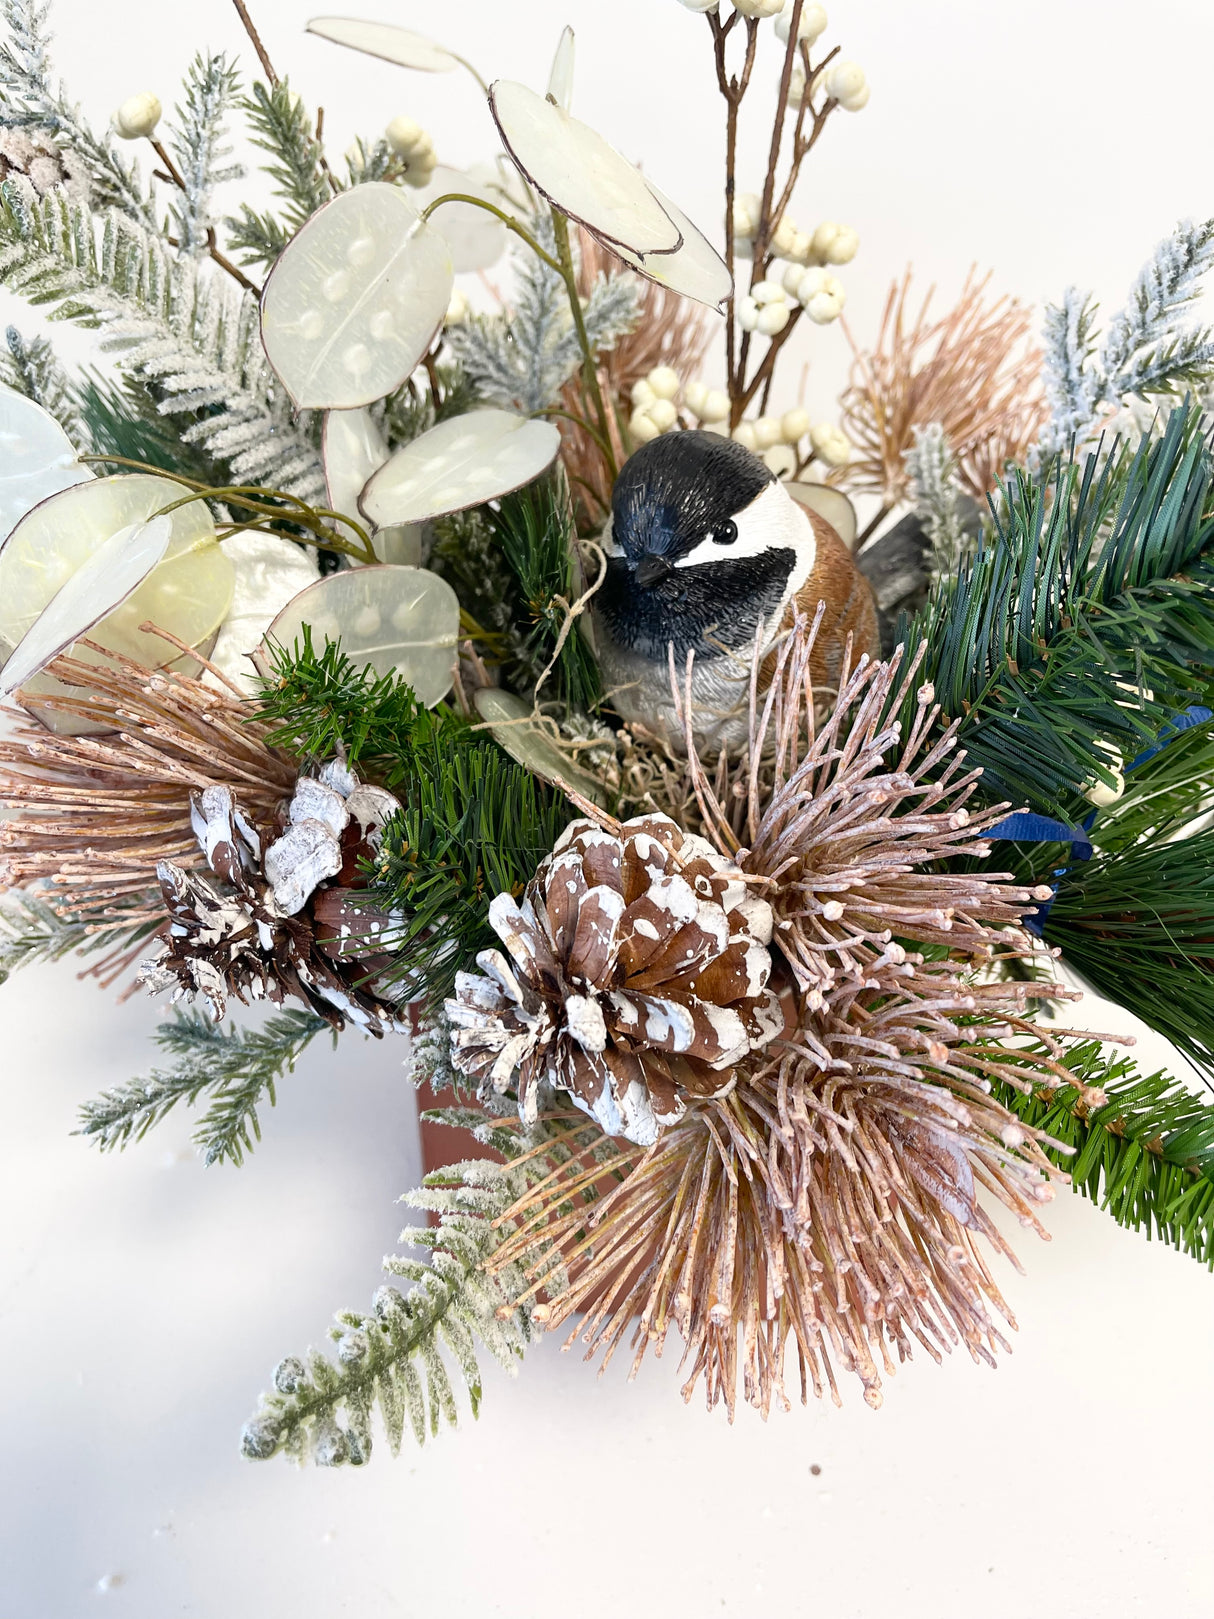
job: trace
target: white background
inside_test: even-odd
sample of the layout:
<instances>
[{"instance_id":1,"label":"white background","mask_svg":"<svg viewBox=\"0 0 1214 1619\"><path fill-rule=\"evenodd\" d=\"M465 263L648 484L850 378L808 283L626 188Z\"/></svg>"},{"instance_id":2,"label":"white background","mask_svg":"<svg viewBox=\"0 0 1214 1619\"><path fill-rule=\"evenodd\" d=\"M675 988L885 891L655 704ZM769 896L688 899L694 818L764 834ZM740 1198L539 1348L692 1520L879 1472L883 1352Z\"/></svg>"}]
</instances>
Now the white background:
<instances>
[{"instance_id":1,"label":"white background","mask_svg":"<svg viewBox=\"0 0 1214 1619\"><path fill-rule=\"evenodd\" d=\"M418 1177L412 1106L395 1049L352 1042L311 1052L265 1119L265 1140L243 1171L201 1169L179 1119L121 1158L103 1158L69 1134L80 1099L147 1067L153 1010L138 1001L119 1008L64 967L29 971L0 991L4 1097L0 1383L5 1393L0 1475L0 1619L74 1619L81 1615L262 1619L330 1613L527 1619L784 1614L830 1619L1118 1619L1137 1614L1193 1619L1211 1612L1214 1284L1191 1260L1127 1233L1069 1194L1050 1210L1051 1244L1016 1233L1027 1276L999 1273L1022 1329L1000 1371L918 1361L893 1380L876 1415L847 1387L846 1404L736 1422L680 1404L675 1366L650 1363L635 1386L544 1345L514 1382L489 1369L483 1418L394 1463L383 1450L365 1472L303 1472L237 1458L237 1432L278 1357L321 1340L330 1309L367 1302L402 1219L392 1200ZM872 333L888 281L908 262L952 295L970 263L996 267L998 287L1040 302L1075 281L1115 304L1153 243L1179 216L1211 211L1208 65L1214 30L1207 6L1171 0L1144 6L1032 0L1013 6L854 0L832 8L832 34L870 73L872 104L830 128L793 211L800 224L835 216L860 230L862 255L844 272L858 335ZM468 0L444 7L404 0L371 13L428 30L474 58L483 73L543 81L560 24L576 25L580 52L577 105L708 228L716 219L720 128L703 23L670 0ZM275 65L326 111L335 151L404 110L432 129L445 161L472 161L490 151L491 131L469 80L411 77L305 37L300 0L258 0L254 7ZM56 0L57 65L98 124L130 92L153 87L167 103L195 45L245 47L224 0ZM825 416L846 370L842 335L815 332L806 403Z\"/></svg>"}]
</instances>

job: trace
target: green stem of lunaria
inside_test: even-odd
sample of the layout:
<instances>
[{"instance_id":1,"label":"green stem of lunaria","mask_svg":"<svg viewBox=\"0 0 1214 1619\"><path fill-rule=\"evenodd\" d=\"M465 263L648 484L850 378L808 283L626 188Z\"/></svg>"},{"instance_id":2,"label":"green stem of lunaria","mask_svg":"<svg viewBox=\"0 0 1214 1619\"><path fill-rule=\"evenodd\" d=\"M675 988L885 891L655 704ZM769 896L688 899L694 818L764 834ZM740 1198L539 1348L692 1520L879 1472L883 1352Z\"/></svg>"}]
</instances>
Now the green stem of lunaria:
<instances>
[{"instance_id":1,"label":"green stem of lunaria","mask_svg":"<svg viewBox=\"0 0 1214 1619\"><path fill-rule=\"evenodd\" d=\"M544 262L557 273L564 274L564 266L549 253L518 219L484 198L462 193L447 193L430 202L422 212L421 218L425 221L441 206L451 203L462 203L479 208L492 214L500 220L515 234Z\"/></svg>"},{"instance_id":2,"label":"green stem of lunaria","mask_svg":"<svg viewBox=\"0 0 1214 1619\"><path fill-rule=\"evenodd\" d=\"M551 212L560 263L559 267L567 288L572 316L583 356L583 372L586 391L593 404L598 420L599 429L606 447L604 455L610 478L614 483L619 471L611 445L607 408L602 394L579 295L566 216L553 208Z\"/></svg>"}]
</instances>

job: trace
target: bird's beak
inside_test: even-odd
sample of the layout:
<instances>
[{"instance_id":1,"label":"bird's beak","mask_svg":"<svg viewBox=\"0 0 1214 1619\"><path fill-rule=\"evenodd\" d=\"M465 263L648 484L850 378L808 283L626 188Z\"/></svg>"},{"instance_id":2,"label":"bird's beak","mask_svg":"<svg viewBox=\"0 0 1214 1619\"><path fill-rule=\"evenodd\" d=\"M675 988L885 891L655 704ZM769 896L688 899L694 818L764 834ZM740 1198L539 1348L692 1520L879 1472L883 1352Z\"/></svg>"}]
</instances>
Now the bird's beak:
<instances>
[{"instance_id":1,"label":"bird's beak","mask_svg":"<svg viewBox=\"0 0 1214 1619\"><path fill-rule=\"evenodd\" d=\"M651 587L668 577L673 571L673 566L665 557L654 554L647 554L636 568L635 575L637 584L644 588Z\"/></svg>"}]
</instances>

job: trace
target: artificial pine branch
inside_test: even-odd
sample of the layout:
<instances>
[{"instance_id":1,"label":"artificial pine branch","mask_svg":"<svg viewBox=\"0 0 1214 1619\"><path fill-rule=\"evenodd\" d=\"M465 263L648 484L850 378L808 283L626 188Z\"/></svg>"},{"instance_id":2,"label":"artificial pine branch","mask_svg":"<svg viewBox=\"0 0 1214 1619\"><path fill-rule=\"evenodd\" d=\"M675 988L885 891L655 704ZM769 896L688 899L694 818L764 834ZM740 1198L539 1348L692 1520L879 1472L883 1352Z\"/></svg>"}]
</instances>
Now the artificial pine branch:
<instances>
[{"instance_id":1,"label":"artificial pine branch","mask_svg":"<svg viewBox=\"0 0 1214 1619\"><path fill-rule=\"evenodd\" d=\"M170 204L180 251L196 256L209 250L215 223L211 213L212 196L216 186L243 176L242 165L225 163L232 149L226 138L225 119L240 84L236 66L222 53L196 53L184 81L184 101L176 108L177 126L168 137L184 185Z\"/></svg>"},{"instance_id":2,"label":"artificial pine branch","mask_svg":"<svg viewBox=\"0 0 1214 1619\"><path fill-rule=\"evenodd\" d=\"M103 330L102 346L116 353L119 368L146 384L157 399L160 414L185 422L180 437L228 466L234 483L262 483L313 501L324 495L324 479L317 451L308 434L296 424L290 403L268 368L260 340L257 302L193 259L175 257L161 236L118 214L106 215L99 242L91 214L77 203L55 192L32 206L8 183L0 186L0 282L32 303L54 305L52 317Z\"/></svg>"},{"instance_id":3,"label":"artificial pine branch","mask_svg":"<svg viewBox=\"0 0 1214 1619\"><path fill-rule=\"evenodd\" d=\"M1142 1077L1131 1059L1109 1056L1094 1039L1072 1049L1065 1062L1075 1075L1075 1084L1036 1088L1027 1095L996 1079L995 1096L1025 1123L1073 1151L1061 1151L1042 1140L1043 1151L1071 1175L1074 1188L1111 1213L1118 1224L1156 1236L1214 1269L1214 1106L1195 1096L1164 1072Z\"/></svg>"},{"instance_id":4,"label":"artificial pine branch","mask_svg":"<svg viewBox=\"0 0 1214 1619\"><path fill-rule=\"evenodd\" d=\"M486 516L495 540L510 569L531 624L527 642L527 659L542 671L555 656L556 661L542 696L554 696L576 709L589 710L603 694L597 664L576 624L570 625L568 611L579 593L575 562L576 534L567 481L559 469L502 499L497 509L490 508Z\"/></svg>"},{"instance_id":5,"label":"artificial pine branch","mask_svg":"<svg viewBox=\"0 0 1214 1619\"><path fill-rule=\"evenodd\" d=\"M1047 920L1044 936L1099 992L1126 1007L1167 1038L1199 1068L1214 1079L1214 830L1181 837L1182 823L1166 823L1115 852L1096 851L1090 861L1072 864L1060 879L1058 893Z\"/></svg>"},{"instance_id":6,"label":"artificial pine branch","mask_svg":"<svg viewBox=\"0 0 1214 1619\"><path fill-rule=\"evenodd\" d=\"M263 167L273 182L275 194L285 201L283 219L257 213L246 203L239 214L225 222L233 251L244 254L242 264L270 267L293 234L334 194L323 160L323 152L306 107L284 78L269 86L256 81L242 104L252 127L251 142L270 154L271 161Z\"/></svg>"},{"instance_id":7,"label":"artificial pine branch","mask_svg":"<svg viewBox=\"0 0 1214 1619\"><path fill-rule=\"evenodd\" d=\"M89 176L93 202L100 208L116 208L144 226L154 229L156 222L151 200L144 192L136 165L120 159L108 130L102 138L95 135L78 108L67 101L63 87L52 88L49 52L50 34L46 25L51 0L3 0L3 16L8 28L8 39L0 45L0 124L35 130L46 134L84 166Z\"/></svg>"},{"instance_id":8,"label":"artificial pine branch","mask_svg":"<svg viewBox=\"0 0 1214 1619\"><path fill-rule=\"evenodd\" d=\"M20 967L45 962L54 962L74 953L89 954L111 946L136 942L152 930L144 923L126 927L112 922L106 925L75 917L63 918L33 891L11 890L0 896L0 985Z\"/></svg>"},{"instance_id":9,"label":"artificial pine branch","mask_svg":"<svg viewBox=\"0 0 1214 1619\"><path fill-rule=\"evenodd\" d=\"M160 413L154 393L145 380L132 376L117 378L96 373L85 374L80 384L77 402L84 440L95 454L118 457L193 479L206 487L221 487L226 481L224 470L197 444L185 441L170 419Z\"/></svg>"},{"instance_id":10,"label":"artificial pine branch","mask_svg":"<svg viewBox=\"0 0 1214 1619\"><path fill-rule=\"evenodd\" d=\"M390 971L431 1007L450 993L460 966L497 939L487 919L489 899L500 892L520 893L573 816L572 806L488 738L473 735L452 748L438 729L417 737L406 759L408 775L399 778L397 790L404 807L385 829L367 898L380 909L402 915L401 930L393 935L394 965Z\"/></svg>"},{"instance_id":11,"label":"artificial pine branch","mask_svg":"<svg viewBox=\"0 0 1214 1619\"><path fill-rule=\"evenodd\" d=\"M259 1461L283 1452L301 1463L310 1459L321 1465L364 1464L371 1456L373 1411L378 1407L392 1454L397 1454L407 1422L418 1444L438 1432L441 1419L455 1425L456 1409L444 1348L457 1367L476 1415L482 1387L475 1349L476 1339L512 1373L532 1335L530 1308L516 1303L529 1286L522 1264L491 1273L485 1264L510 1226L498 1231L494 1224L546 1162L541 1156L520 1169L480 1159L427 1175L423 1188L404 1199L413 1208L439 1215L436 1229L407 1229L401 1240L429 1252L426 1262L398 1256L385 1261L387 1270L413 1283L407 1294L387 1285L376 1292L371 1313L341 1312L331 1333L337 1344L337 1364L312 1350L305 1361L290 1356L274 1370L275 1391L263 1396L259 1412L243 1429L242 1453ZM500 1130L498 1145L504 1148L517 1138Z\"/></svg>"},{"instance_id":12,"label":"artificial pine branch","mask_svg":"<svg viewBox=\"0 0 1214 1619\"><path fill-rule=\"evenodd\" d=\"M1158 246L1135 280L1127 306L1111 318L1098 357L1096 351L1096 307L1090 295L1069 287L1060 306L1048 308L1044 328L1045 349L1043 373L1051 417L1039 447L1046 456L1063 450L1073 435L1082 435L1092 427L1102 409L1116 410L1127 397L1159 396L1206 389L1214 378L1214 327L1183 328L1179 323L1199 295L1201 279L1214 263L1214 219L1197 222L1182 220Z\"/></svg>"},{"instance_id":13,"label":"artificial pine branch","mask_svg":"<svg viewBox=\"0 0 1214 1619\"><path fill-rule=\"evenodd\" d=\"M960 740L984 771L981 792L1063 818L1077 811L1085 787L1107 770L1110 746L1131 759L1162 731L1176 711L1197 700L1214 674L1214 624L1204 606L1214 585L1214 519L1205 514L1212 467L1197 411L1175 411L1158 440L1144 439L1132 456L1125 446L1109 456L1052 464L1033 475L1017 470L992 508L991 532L955 579L941 581L925 609L898 637L926 647L922 675L933 683L944 714L960 720Z\"/></svg>"},{"instance_id":14,"label":"artificial pine branch","mask_svg":"<svg viewBox=\"0 0 1214 1619\"><path fill-rule=\"evenodd\" d=\"M378 677L369 666L360 669L338 644L327 640L317 652L309 625L303 627L301 639L291 648L272 646L268 649L270 667L254 716L258 722L275 727L267 735L267 745L283 748L299 759L324 761L340 753L365 776L388 788L397 788L413 774L409 756L423 736L435 736L439 748L451 748L469 735L469 723L451 709L428 710L419 704L408 682L391 672Z\"/></svg>"},{"instance_id":15,"label":"artificial pine branch","mask_svg":"<svg viewBox=\"0 0 1214 1619\"><path fill-rule=\"evenodd\" d=\"M209 1105L193 1136L206 1164L227 1161L239 1166L261 1132L257 1109L263 1098L275 1106L277 1080L292 1069L305 1048L328 1024L310 1013L291 1010L273 1015L260 1030L221 1027L200 1011L179 1012L156 1031L155 1041L175 1059L175 1065L102 1093L81 1108L79 1133L91 1138L104 1151L140 1140L182 1100L193 1106L207 1092Z\"/></svg>"},{"instance_id":16,"label":"artificial pine branch","mask_svg":"<svg viewBox=\"0 0 1214 1619\"><path fill-rule=\"evenodd\" d=\"M931 542L930 572L933 582L954 576L963 560L973 549L975 539L963 527L960 509L961 487L957 463L942 425L934 422L914 429L914 443L905 458L911 486L911 496Z\"/></svg>"}]
</instances>

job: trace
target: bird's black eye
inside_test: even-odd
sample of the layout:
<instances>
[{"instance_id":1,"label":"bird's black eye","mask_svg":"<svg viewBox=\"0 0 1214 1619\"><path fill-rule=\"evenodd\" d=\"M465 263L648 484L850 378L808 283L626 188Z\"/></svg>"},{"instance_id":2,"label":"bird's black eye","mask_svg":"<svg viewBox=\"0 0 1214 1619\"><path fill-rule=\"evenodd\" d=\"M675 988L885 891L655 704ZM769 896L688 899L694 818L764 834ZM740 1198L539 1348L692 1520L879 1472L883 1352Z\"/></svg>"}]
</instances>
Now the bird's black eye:
<instances>
[{"instance_id":1,"label":"bird's black eye","mask_svg":"<svg viewBox=\"0 0 1214 1619\"><path fill-rule=\"evenodd\" d=\"M723 524L713 531L710 536L714 543L722 545L728 545L734 543L738 537L738 526L733 520L728 520Z\"/></svg>"}]
</instances>

